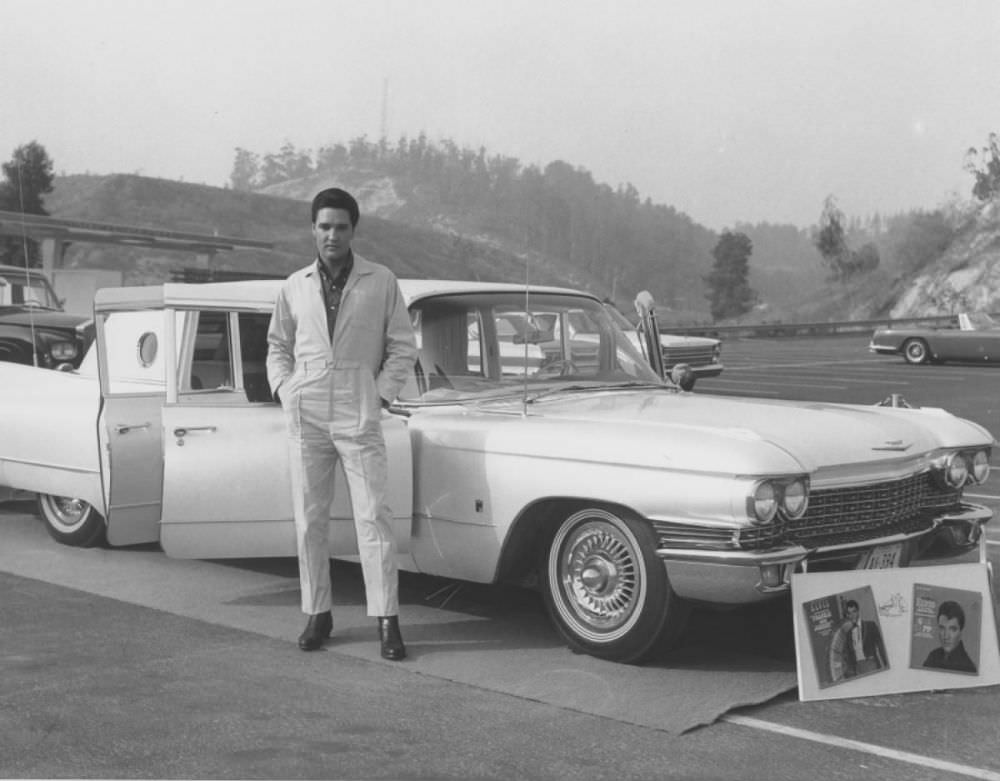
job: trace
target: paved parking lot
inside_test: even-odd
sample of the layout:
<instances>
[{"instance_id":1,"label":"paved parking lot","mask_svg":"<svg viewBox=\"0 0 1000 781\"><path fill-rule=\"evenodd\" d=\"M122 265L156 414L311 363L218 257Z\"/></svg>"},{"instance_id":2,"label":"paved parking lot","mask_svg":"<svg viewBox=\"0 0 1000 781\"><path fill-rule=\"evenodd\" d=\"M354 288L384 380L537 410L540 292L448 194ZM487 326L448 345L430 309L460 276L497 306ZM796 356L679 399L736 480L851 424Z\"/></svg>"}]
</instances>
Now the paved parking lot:
<instances>
[{"instance_id":1,"label":"paved parking lot","mask_svg":"<svg viewBox=\"0 0 1000 781\"><path fill-rule=\"evenodd\" d=\"M645 669L611 665L568 653L553 634L533 593L514 589L463 587L415 575L403 577L403 608L412 659L398 666L379 660L371 623L360 614L360 577L351 565L337 566L336 640L322 652L302 655L293 645L300 624L294 561L186 562L166 559L155 546L87 551L64 548L49 540L24 504L0 506L0 735L0 777L451 778L831 778L934 779L946 777L1000 779L1000 702L997 687L799 704L794 692L794 659L787 631L788 607L697 615L686 653ZM698 392L872 403L895 391L921 406L944 406L998 431L997 400L1000 372L986 367L915 367L866 353L867 339L741 340L724 345L725 374L699 383ZM749 692L753 707L718 712L728 682ZM999 473L975 491L978 500L1000 509ZM694 721L706 725L680 734L672 714L684 708L702 708ZM991 528L990 558L997 567L1000 533Z\"/></svg>"}]
</instances>

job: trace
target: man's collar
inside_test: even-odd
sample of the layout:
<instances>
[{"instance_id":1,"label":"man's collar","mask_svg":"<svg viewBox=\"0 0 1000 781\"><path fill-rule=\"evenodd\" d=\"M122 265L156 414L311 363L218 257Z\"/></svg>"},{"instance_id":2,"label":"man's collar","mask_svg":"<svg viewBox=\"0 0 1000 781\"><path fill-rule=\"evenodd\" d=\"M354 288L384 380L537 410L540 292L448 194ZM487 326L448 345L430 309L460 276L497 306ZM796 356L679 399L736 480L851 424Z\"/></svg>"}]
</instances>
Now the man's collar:
<instances>
[{"instance_id":1,"label":"man's collar","mask_svg":"<svg viewBox=\"0 0 1000 781\"><path fill-rule=\"evenodd\" d=\"M354 266L354 258L353 251L349 250L347 258L336 273L332 273L328 265L317 255L317 266L323 276L342 287L346 282Z\"/></svg>"},{"instance_id":2,"label":"man's collar","mask_svg":"<svg viewBox=\"0 0 1000 781\"><path fill-rule=\"evenodd\" d=\"M352 248L351 253L351 264L354 274L363 275L371 273L374 269L372 265L362 257L354 253ZM307 267L306 276L310 276L319 272L321 268L325 269L323 262L318 255L312 265Z\"/></svg>"}]
</instances>

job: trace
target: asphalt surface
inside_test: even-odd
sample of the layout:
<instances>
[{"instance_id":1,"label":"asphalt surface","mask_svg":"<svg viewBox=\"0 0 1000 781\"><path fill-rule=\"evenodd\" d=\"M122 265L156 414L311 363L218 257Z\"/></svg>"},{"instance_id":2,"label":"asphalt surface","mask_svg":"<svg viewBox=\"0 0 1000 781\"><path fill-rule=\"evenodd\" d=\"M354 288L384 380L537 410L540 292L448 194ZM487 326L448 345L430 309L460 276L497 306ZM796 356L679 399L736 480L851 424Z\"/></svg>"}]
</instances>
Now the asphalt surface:
<instances>
[{"instance_id":1,"label":"asphalt surface","mask_svg":"<svg viewBox=\"0 0 1000 781\"><path fill-rule=\"evenodd\" d=\"M373 625L360 614L360 578L354 565L338 565L335 640L318 653L302 654L293 643L300 628L293 562L180 562L167 559L154 547L89 551L64 548L49 540L25 503L0 504L0 776L7 778L480 778L883 779L1000 778L1000 701L995 687L800 703L779 677L793 667L788 606L720 614L696 614L686 654L647 669L608 665L562 650L531 592L481 587L454 592L447 583L404 575L404 630L412 658L398 665L379 660ZM901 360L867 355L864 339L738 341L724 346L725 374L699 383L698 392L872 403L894 391L923 406L943 406L997 431L999 371L983 367L908 367ZM657 712L685 707L676 695L689 686L690 702L708 701L734 679L767 679L755 707L728 710L685 732L656 725ZM985 504L1000 509L1000 475L976 490ZM999 537L994 527L989 555L996 568Z\"/></svg>"}]
</instances>

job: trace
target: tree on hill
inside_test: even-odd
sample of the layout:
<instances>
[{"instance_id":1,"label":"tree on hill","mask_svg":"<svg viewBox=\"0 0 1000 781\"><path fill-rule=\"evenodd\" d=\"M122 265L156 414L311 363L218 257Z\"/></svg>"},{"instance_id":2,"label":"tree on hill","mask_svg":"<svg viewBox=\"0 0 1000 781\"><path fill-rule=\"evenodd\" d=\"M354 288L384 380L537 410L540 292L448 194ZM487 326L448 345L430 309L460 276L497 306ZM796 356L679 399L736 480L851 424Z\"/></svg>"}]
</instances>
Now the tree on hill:
<instances>
[{"instance_id":1,"label":"tree on hill","mask_svg":"<svg viewBox=\"0 0 1000 781\"><path fill-rule=\"evenodd\" d=\"M706 295L710 303L710 310L714 321L741 315L751 310L757 299L757 293L748 285L749 259L753 251L752 243L745 233L727 231L722 234L712 253L715 260L712 270L704 279L710 291Z\"/></svg>"},{"instance_id":2,"label":"tree on hill","mask_svg":"<svg viewBox=\"0 0 1000 781\"><path fill-rule=\"evenodd\" d=\"M815 244L824 262L830 270L831 276L835 281L846 282L857 275L870 272L878 267L880 260L878 249L873 243L867 243L858 250L852 249L847 242L844 213L837 207L834 197L830 195L825 200L815 240Z\"/></svg>"},{"instance_id":3,"label":"tree on hill","mask_svg":"<svg viewBox=\"0 0 1000 781\"><path fill-rule=\"evenodd\" d=\"M48 215L44 205L44 196L53 191L53 164L44 147L35 140L16 148L10 161L1 166L5 178L0 184L0 210L19 212L27 214ZM0 262L13 265L25 266L27 251L27 265L36 266L42 265L38 246L36 241L22 237L2 237L0 241Z\"/></svg>"},{"instance_id":4,"label":"tree on hill","mask_svg":"<svg viewBox=\"0 0 1000 781\"><path fill-rule=\"evenodd\" d=\"M279 153L260 156L262 166L254 181L255 189L303 175L296 170L343 177L350 172L358 178L391 176L395 190L406 203L394 213L393 219L423 226L445 217L450 229L466 235L489 234L517 252L536 252L580 269L609 288L636 291L648 287L660 301L674 306L702 299L702 272L710 263L710 248L718 236L672 208L641 199L631 183L614 187L596 182L588 170L557 159L543 167L532 164L524 166L515 158L488 155L484 148L466 149L447 139L435 144L422 133L415 139L402 136L396 143L370 141L364 136L319 149L313 163L288 143ZM239 150L235 168L253 162L246 150Z\"/></svg>"},{"instance_id":5,"label":"tree on hill","mask_svg":"<svg viewBox=\"0 0 1000 781\"><path fill-rule=\"evenodd\" d=\"M235 157L230 177L231 186L235 190L249 192L253 190L257 183L260 169L259 155L240 147L236 147L235 152Z\"/></svg>"},{"instance_id":6,"label":"tree on hill","mask_svg":"<svg viewBox=\"0 0 1000 781\"><path fill-rule=\"evenodd\" d=\"M1000 192L1000 136L996 133L990 133L986 145L979 150L972 146L966 153L965 170L969 171L974 177L973 195L979 200L984 202L995 198Z\"/></svg>"}]
</instances>

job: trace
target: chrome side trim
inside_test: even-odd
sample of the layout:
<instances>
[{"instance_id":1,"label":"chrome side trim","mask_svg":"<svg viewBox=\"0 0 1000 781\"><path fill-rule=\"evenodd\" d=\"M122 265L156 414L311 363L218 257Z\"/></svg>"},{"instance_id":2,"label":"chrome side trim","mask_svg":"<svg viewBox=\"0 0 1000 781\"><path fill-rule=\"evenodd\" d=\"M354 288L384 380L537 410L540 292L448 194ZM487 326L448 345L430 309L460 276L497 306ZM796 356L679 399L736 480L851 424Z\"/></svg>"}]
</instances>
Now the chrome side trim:
<instances>
[{"instance_id":1,"label":"chrome side trim","mask_svg":"<svg viewBox=\"0 0 1000 781\"><path fill-rule=\"evenodd\" d=\"M99 474L99 469L94 469L61 465L57 464L40 462L23 459L9 458L0 458L0 464L7 463L35 467L41 467L60 471L84 474Z\"/></svg>"},{"instance_id":2,"label":"chrome side trim","mask_svg":"<svg viewBox=\"0 0 1000 781\"><path fill-rule=\"evenodd\" d=\"M801 546L789 546L781 549L767 551L690 549L678 548L660 548L655 551L656 556L664 560L675 560L746 567L787 564L796 564L807 557L811 551Z\"/></svg>"}]
</instances>

